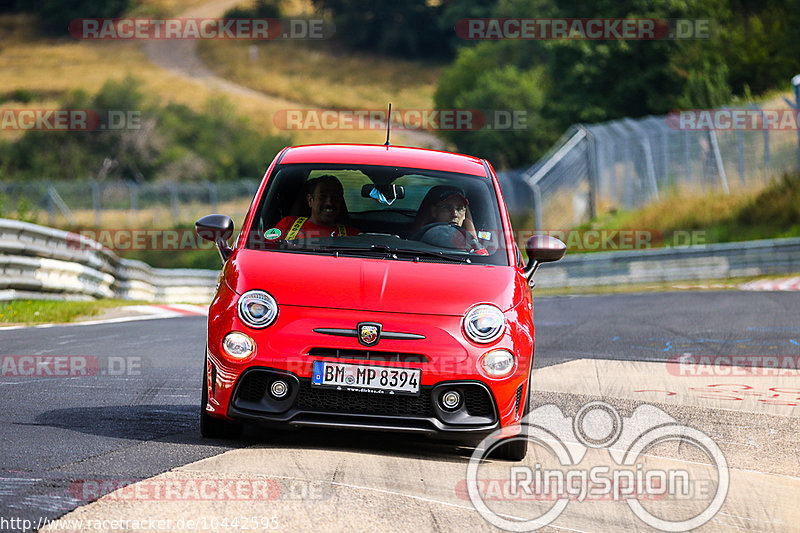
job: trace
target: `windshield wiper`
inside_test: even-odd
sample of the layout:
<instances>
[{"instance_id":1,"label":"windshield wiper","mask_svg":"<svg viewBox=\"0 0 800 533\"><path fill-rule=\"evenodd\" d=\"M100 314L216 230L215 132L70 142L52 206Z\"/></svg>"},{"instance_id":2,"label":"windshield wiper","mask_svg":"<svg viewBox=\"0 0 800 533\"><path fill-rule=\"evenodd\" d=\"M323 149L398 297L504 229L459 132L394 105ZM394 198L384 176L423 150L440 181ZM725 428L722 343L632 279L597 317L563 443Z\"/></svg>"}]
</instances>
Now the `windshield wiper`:
<instances>
[{"instance_id":1,"label":"windshield wiper","mask_svg":"<svg viewBox=\"0 0 800 533\"><path fill-rule=\"evenodd\" d=\"M397 259L398 254L414 256L417 261L422 257L430 257L457 262L472 263L468 256L451 255L443 252L426 250L414 250L394 247L382 244L373 244L368 247L349 247L327 246L323 248L327 251L346 253L350 252L357 253L364 253L377 252L385 254L392 258Z\"/></svg>"},{"instance_id":2,"label":"windshield wiper","mask_svg":"<svg viewBox=\"0 0 800 533\"><path fill-rule=\"evenodd\" d=\"M455 255L451 255L444 252L437 251L404 249L381 244L373 244L363 247L339 246L329 244L311 247L302 245L297 241L285 241L288 248L303 249L313 252L332 253L335 255L353 253L376 253L385 254L386 258L398 259L398 254L413 256L417 262L420 257L429 257L456 262L465 263L472 263L471 259L467 256Z\"/></svg>"}]
</instances>

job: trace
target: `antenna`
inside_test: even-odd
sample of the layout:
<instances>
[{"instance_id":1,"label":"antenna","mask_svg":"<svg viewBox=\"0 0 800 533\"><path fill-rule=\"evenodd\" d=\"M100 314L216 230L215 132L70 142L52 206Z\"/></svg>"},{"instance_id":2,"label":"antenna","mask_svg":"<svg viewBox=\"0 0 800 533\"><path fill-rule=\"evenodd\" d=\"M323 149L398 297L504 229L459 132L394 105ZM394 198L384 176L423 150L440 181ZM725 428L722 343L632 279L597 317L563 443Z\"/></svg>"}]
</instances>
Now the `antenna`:
<instances>
[{"instance_id":1,"label":"antenna","mask_svg":"<svg viewBox=\"0 0 800 533\"><path fill-rule=\"evenodd\" d=\"M390 137L391 115L391 109L392 105L393 104L389 103L389 108L387 122L387 132L386 141L383 146L391 146L390 141Z\"/></svg>"}]
</instances>

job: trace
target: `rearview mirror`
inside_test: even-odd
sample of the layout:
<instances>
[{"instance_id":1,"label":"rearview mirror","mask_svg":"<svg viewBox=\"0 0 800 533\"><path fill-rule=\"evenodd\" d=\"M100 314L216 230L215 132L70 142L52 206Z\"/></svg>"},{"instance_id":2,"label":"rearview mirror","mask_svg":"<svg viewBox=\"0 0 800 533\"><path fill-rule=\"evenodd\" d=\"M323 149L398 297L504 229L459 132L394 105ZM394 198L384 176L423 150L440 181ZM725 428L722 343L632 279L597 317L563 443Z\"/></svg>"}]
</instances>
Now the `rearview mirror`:
<instances>
[{"instance_id":1,"label":"rearview mirror","mask_svg":"<svg viewBox=\"0 0 800 533\"><path fill-rule=\"evenodd\" d=\"M196 222L195 227L197 234L205 240L214 242L217 246L222 262L226 261L232 250L227 243L228 239L232 236L234 229L234 224L231 218L225 215L217 214L211 214L203 217Z\"/></svg>"},{"instance_id":2,"label":"rearview mirror","mask_svg":"<svg viewBox=\"0 0 800 533\"><path fill-rule=\"evenodd\" d=\"M533 277L541 263L558 261L566 254L566 245L558 239L547 235L534 235L527 240L525 247L528 258L528 262L523 271L531 288L534 286Z\"/></svg>"}]
</instances>

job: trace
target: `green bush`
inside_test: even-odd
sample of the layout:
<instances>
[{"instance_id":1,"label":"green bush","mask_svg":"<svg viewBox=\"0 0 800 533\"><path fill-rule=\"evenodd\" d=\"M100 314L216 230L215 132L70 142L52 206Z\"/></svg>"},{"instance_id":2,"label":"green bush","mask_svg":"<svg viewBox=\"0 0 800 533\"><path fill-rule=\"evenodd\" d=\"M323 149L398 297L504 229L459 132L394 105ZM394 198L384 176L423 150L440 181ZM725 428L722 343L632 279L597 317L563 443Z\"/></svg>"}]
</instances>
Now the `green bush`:
<instances>
[{"instance_id":1,"label":"green bush","mask_svg":"<svg viewBox=\"0 0 800 533\"><path fill-rule=\"evenodd\" d=\"M86 18L118 18L131 8L131 0L34 0L30 5L38 15L43 27L50 32L64 34L68 33L69 24L75 19Z\"/></svg>"},{"instance_id":2,"label":"green bush","mask_svg":"<svg viewBox=\"0 0 800 533\"><path fill-rule=\"evenodd\" d=\"M209 101L204 111L199 113L183 105L173 104L162 106L145 98L136 80L129 78L120 82L108 81L93 97L81 91L73 93L62 103L64 109L96 109L102 115L106 109L138 113L139 127L90 131L30 131L14 142L0 142L0 170L7 180L42 179L120 179L139 182L156 180L215 181L262 175L271 157L291 141L287 138L264 135L252 128L244 118L236 116L230 104L223 100Z\"/></svg>"},{"instance_id":3,"label":"green bush","mask_svg":"<svg viewBox=\"0 0 800 533\"><path fill-rule=\"evenodd\" d=\"M254 4L249 8L237 6L224 13L223 18L236 19L245 19L254 18L258 19L273 18L277 18L281 17L280 0L255 0Z\"/></svg>"}]
</instances>

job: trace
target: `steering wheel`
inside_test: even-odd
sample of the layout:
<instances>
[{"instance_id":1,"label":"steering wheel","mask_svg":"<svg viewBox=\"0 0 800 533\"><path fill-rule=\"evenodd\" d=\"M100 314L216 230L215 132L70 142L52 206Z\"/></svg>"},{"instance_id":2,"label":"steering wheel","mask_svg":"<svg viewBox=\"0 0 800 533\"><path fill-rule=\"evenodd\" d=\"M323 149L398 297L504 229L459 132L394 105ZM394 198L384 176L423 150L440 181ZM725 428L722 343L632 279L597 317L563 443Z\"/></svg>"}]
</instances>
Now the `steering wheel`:
<instances>
[{"instance_id":1,"label":"steering wheel","mask_svg":"<svg viewBox=\"0 0 800 533\"><path fill-rule=\"evenodd\" d=\"M411 237L412 240L418 240L425 243L445 248L449 248L473 251L483 248L479 241L464 228L452 222L435 222L426 225Z\"/></svg>"}]
</instances>

